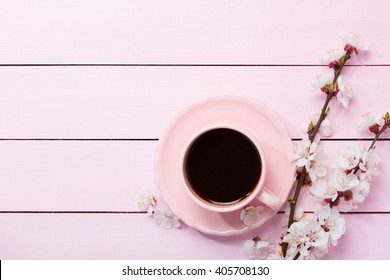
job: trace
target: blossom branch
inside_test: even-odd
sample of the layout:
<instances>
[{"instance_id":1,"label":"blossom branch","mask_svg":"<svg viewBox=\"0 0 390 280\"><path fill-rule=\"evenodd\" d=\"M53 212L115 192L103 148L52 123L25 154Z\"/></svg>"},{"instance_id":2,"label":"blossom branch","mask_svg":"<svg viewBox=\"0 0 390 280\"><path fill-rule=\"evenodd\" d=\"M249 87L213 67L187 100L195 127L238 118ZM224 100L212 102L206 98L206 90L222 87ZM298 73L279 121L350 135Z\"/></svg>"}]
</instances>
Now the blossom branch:
<instances>
[{"instance_id":1,"label":"blossom branch","mask_svg":"<svg viewBox=\"0 0 390 280\"><path fill-rule=\"evenodd\" d=\"M321 114L317 123L312 132L309 133L309 138L311 142L313 142L318 131L322 123L326 117L327 116L328 108L330 101L338 92L338 90L335 92L329 92L326 99L322 109ZM351 57L351 56L348 51L341 59L341 63L339 67L335 70L335 74L333 80L332 85L336 84L337 80L338 79L345 64Z\"/></svg>"},{"instance_id":2,"label":"blossom branch","mask_svg":"<svg viewBox=\"0 0 390 280\"><path fill-rule=\"evenodd\" d=\"M320 112L310 114L310 121L305 128L306 137L294 145L294 151L290 158L295 161L297 167L294 193L288 201L290 206L285 210L285 215L280 224L287 229L281 238L281 250L269 255L269 259L318 259L323 257L328 251L330 245L336 246L339 238L345 233L346 227L345 219L341 216L339 211L345 211L358 207L354 204L364 202L370 189L371 176L380 174L379 167L380 157L375 151L375 143L379 138L390 126L390 112L378 120L371 117L367 118L361 127L368 128L376 136L368 150L364 152L363 145L353 144L341 150L337 159L337 166L329 181L327 178L327 166L328 156L321 150L316 150L321 138L332 135L332 130L328 116L330 110L329 103L335 97L347 109L349 105L349 101L352 97L352 89L346 86L344 78L341 74L344 67L353 54L368 48L364 40L359 34L351 32L342 37L346 43L344 49L330 49L325 53L324 57L332 70L318 74L312 86L327 95ZM255 238L246 242L246 251L251 258L264 258L264 255L269 254L270 243ZM321 203L317 203L313 214L304 213L303 208L297 206L301 191L303 186L307 186L312 195ZM242 221L251 222L254 209L245 209Z\"/></svg>"},{"instance_id":3,"label":"blossom branch","mask_svg":"<svg viewBox=\"0 0 390 280\"><path fill-rule=\"evenodd\" d=\"M327 115L327 113L326 113L329 107L328 107L331 100L335 95L333 93L329 93L328 95L327 93L327 97L325 101L325 102L321 111L321 114L318 121L317 125L316 125L311 133L309 133L309 140L313 143L315 138L322 123L325 119Z\"/></svg>"},{"instance_id":4,"label":"blossom branch","mask_svg":"<svg viewBox=\"0 0 390 280\"><path fill-rule=\"evenodd\" d=\"M385 122L385 123L379 131L380 132L376 133L375 137L370 146L368 149L368 150L375 149L375 145L377 141L384 132L386 131L390 124L390 122Z\"/></svg>"},{"instance_id":5,"label":"blossom branch","mask_svg":"<svg viewBox=\"0 0 390 280\"><path fill-rule=\"evenodd\" d=\"M301 222L294 218L297 204L301 190L304 185L311 186L315 183L318 187L310 190L322 194L326 200L331 201L337 197L338 193L336 189L323 179L327 171L324 167L324 157L320 151L315 151L319 140L318 133L322 136L329 136L332 130L324 126L329 126L329 121L326 119L329 112L329 105L334 96L346 108L348 108L349 100L352 96L352 91L344 83L344 78L341 73L346 63L351 57L353 53L357 53L361 50L366 50L367 46L362 38L359 34L351 32L343 37L346 43L344 50L334 49L329 49L325 55L325 58L333 70L326 73L319 74L316 81L313 86L325 93L327 97L318 118L312 118L307 131L308 139L304 139L294 146L294 153L291 159L296 160L296 164L298 169L297 173L296 186L293 197L289 201L289 214L286 233L282 238L282 253L283 257L287 257L287 251L289 251L289 257L294 256L294 260L300 257L306 258L310 256L320 256L326 252L326 239L330 239L335 243L341 235L340 230L336 229L337 234L327 232L331 230L324 225L328 219L334 219L344 229L344 221L339 216L339 212L330 212L333 210L328 205L324 208L319 208L317 214L323 216L322 220L319 218L310 222ZM341 182L346 182L354 186L359 183L356 178L343 172L337 173Z\"/></svg>"},{"instance_id":6,"label":"blossom branch","mask_svg":"<svg viewBox=\"0 0 390 280\"><path fill-rule=\"evenodd\" d=\"M390 125L390 116L388 111L385 115L384 119L384 123L382 127L379 129L378 127L378 132L375 133L375 136L371 144L367 150L367 153L371 150L376 148L375 145L378 140L382 134L386 132ZM338 205L340 199L346 196L342 193L338 194L335 200L329 202L329 207L332 208ZM359 162L353 171L353 174L357 174L360 169L360 164L362 164L364 160L360 159ZM377 126L377 124L374 125Z\"/></svg>"},{"instance_id":7,"label":"blossom branch","mask_svg":"<svg viewBox=\"0 0 390 280\"><path fill-rule=\"evenodd\" d=\"M298 260L298 259L300 256L300 252L299 252L294 256L293 260Z\"/></svg>"},{"instance_id":8,"label":"blossom branch","mask_svg":"<svg viewBox=\"0 0 390 280\"><path fill-rule=\"evenodd\" d=\"M309 137L310 143L313 143L322 123L325 119L329 111L329 104L333 97L337 95L339 91L337 81L345 64L351 57L350 53L346 52L344 56L342 56L340 60L341 62L339 66L335 70L334 77L332 83L324 86L321 90L327 93L327 96L317 123L312 131L308 133ZM287 228L289 228L293 224L296 205L301 191L302 186L304 185L305 179L307 175L307 170L305 166L304 166L299 176L297 186L295 190L294 196L289 200L290 207L290 211L288 223ZM284 258L286 255L288 247L288 243L284 242L282 244L282 251Z\"/></svg>"}]
</instances>

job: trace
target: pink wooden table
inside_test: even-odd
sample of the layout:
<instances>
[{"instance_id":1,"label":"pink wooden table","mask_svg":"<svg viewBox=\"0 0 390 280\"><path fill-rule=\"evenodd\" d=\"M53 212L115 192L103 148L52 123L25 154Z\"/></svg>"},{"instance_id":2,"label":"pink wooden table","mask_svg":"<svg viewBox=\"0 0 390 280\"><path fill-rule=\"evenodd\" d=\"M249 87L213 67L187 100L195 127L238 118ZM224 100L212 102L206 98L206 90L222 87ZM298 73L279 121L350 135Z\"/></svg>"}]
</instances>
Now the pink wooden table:
<instances>
[{"instance_id":1,"label":"pink wooden table","mask_svg":"<svg viewBox=\"0 0 390 280\"><path fill-rule=\"evenodd\" d=\"M307 121L309 111L318 111L324 102L318 93L310 92L310 85L315 74L324 69L317 56L330 47L342 47L341 34L353 30L364 35L370 44L369 52L360 54L344 72L355 88L355 96L347 111L334 101L331 116L335 131L331 140L323 143L323 147L334 156L338 149L349 143L362 142L371 135L355 130L361 114L371 110L379 113L390 109L390 53L388 1L301 1L198 1L90 0L78 1L27 0L23 1L0 1L0 245L0 259L247 259L242 243L257 234L276 237L283 231L279 225L282 214L278 214L258 230L236 237L211 237L185 226L178 230L163 231L144 213L139 213L136 204L138 190L147 187L158 193L153 168L155 149L163 129L175 114L190 103L201 98L223 93L239 93L258 99L274 110L286 125L292 138L301 138L300 126ZM390 141L378 142L378 151L383 159L382 166L383 174L377 178L367 201L357 210L344 216L347 222L347 232L325 258L330 259L389 259L390 205ZM309 211L313 209L310 196L303 201Z\"/></svg>"}]
</instances>

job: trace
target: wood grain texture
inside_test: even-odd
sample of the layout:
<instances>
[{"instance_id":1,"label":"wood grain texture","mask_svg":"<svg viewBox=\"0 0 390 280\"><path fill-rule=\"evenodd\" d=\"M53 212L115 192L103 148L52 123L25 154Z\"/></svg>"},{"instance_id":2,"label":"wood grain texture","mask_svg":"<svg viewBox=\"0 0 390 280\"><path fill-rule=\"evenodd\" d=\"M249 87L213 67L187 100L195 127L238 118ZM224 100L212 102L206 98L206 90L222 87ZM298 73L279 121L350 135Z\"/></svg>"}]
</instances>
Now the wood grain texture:
<instances>
[{"instance_id":1,"label":"wood grain texture","mask_svg":"<svg viewBox=\"0 0 390 280\"><path fill-rule=\"evenodd\" d=\"M162 202L155 180L154 171L154 157L157 141L132 141L0 141L0 211L138 211L136 204L138 192L145 188L149 188L158 195L158 201ZM385 159L390 152L390 142L379 142L378 151L383 157L382 167L383 172L382 176L375 177L371 193L368 198L357 211L385 211L390 212L390 206L388 202L390 191L386 184L390 179L389 174L390 162ZM329 154L331 164L340 148L352 143L360 143L351 141L341 142L337 141L320 144L325 152ZM302 197L302 205L308 210L313 210L314 202L308 191L304 191ZM276 169L268 172L278 172Z\"/></svg>"},{"instance_id":2,"label":"wood grain texture","mask_svg":"<svg viewBox=\"0 0 390 280\"><path fill-rule=\"evenodd\" d=\"M368 6L366 1L336 1L332 0L320 1L261 1L249 0L239 4L232 0L206 1L190 1L169 0L164 2L135 0L127 1L115 0L57 1L43 0L32 1L4 1L0 13L0 27L1 41L0 64L50 64L63 63L68 64L93 63L169 64L317 64L317 55L330 47L343 47L342 34L349 31L357 31L368 36L372 51L366 55L363 64L390 64L390 54L384 50L390 49L388 38L390 26L387 16L388 5L386 1L372 0Z\"/></svg>"},{"instance_id":3,"label":"wood grain texture","mask_svg":"<svg viewBox=\"0 0 390 280\"><path fill-rule=\"evenodd\" d=\"M299 138L303 136L301 125L308 122L310 112L321 111L325 96L320 92L311 92L311 85L314 76L321 71L327 70L327 67L0 67L0 138L106 138L159 138L163 130L177 113L193 102L212 95L229 94L243 94L262 102L277 113L288 129L292 138ZM387 90L390 86L390 80L386 78L390 73L389 67L347 67L344 73L354 88L354 95L349 110L345 110L338 101L332 100L330 118L333 123L334 131L333 138L352 138L371 137L355 129L361 121L361 115L369 111L382 113L389 109Z\"/></svg>"},{"instance_id":4,"label":"wood grain texture","mask_svg":"<svg viewBox=\"0 0 390 280\"><path fill-rule=\"evenodd\" d=\"M151 259L247 259L242 246L246 240L258 235L264 238L271 236L277 239L284 229L279 225L282 215L278 215L267 223L262 228L238 237L216 237L206 236L190 228L183 227L177 230L163 230L156 225L153 220L143 214L106 215L86 214L18 214L6 215L0 214L0 221L0 259ZM341 238L337 247L331 247L326 259L390 259L390 254L387 247L382 245L390 229L390 216L378 214L362 214L358 215L344 215L348 227L347 232Z\"/></svg>"},{"instance_id":5,"label":"wood grain texture","mask_svg":"<svg viewBox=\"0 0 390 280\"><path fill-rule=\"evenodd\" d=\"M0 143L2 157L1 161L7 168L0 171L1 177L1 210L46 210L53 211L57 210L92 211L136 211L137 191L149 187L155 190L154 168L153 164L154 160L155 143L149 142L44 142L22 142L9 141Z\"/></svg>"},{"instance_id":6,"label":"wood grain texture","mask_svg":"<svg viewBox=\"0 0 390 280\"><path fill-rule=\"evenodd\" d=\"M367 38L370 50L353 59L344 72L356 91L349 110L345 110L336 102L332 102L330 117L335 131L330 141L321 144L332 156L345 145L371 136L355 129L362 114L368 111L383 112L389 109L390 99L387 93L390 86L390 54L388 2L380 0L365 1L329 0L321 1L291 0L260 1L206 0L193 1L89 0L32 0L8 1L0 2L0 259L246 259L242 243L255 235L280 237L280 213L258 230L237 237L219 238L204 235L184 225L180 230L164 231L136 208L137 190L147 187L158 193L154 177L154 154L158 138L173 116L194 101L213 95L224 94L243 94L259 100L275 111L287 127L292 138L302 138L301 124L307 122L309 111L320 110L324 97L309 91L312 78L320 71L326 70L317 57L329 47L343 47L342 34L349 31L359 32ZM377 144L383 160L383 175L376 178L368 199L355 213L346 214L347 232L325 258L332 259L390 259L387 234L390 230L389 177L390 164L389 155L390 143L388 139ZM301 202L308 211L313 209L312 199L304 192Z\"/></svg>"}]
</instances>

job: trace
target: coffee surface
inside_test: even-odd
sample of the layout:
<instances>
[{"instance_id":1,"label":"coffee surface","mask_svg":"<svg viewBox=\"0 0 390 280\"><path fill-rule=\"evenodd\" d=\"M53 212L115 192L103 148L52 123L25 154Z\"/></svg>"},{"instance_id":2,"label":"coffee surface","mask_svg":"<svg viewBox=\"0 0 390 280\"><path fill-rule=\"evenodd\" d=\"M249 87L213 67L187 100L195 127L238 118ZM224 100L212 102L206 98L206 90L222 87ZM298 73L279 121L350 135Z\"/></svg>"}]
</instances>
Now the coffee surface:
<instances>
[{"instance_id":1,"label":"coffee surface","mask_svg":"<svg viewBox=\"0 0 390 280\"><path fill-rule=\"evenodd\" d=\"M188 151L184 165L185 172L188 183L196 194L204 200L214 204L221 205L232 204L241 200L248 196L256 186L259 180L261 172L261 162L259 152L251 140L242 133L232 129L223 128L219 128L205 132L194 141Z\"/></svg>"}]
</instances>

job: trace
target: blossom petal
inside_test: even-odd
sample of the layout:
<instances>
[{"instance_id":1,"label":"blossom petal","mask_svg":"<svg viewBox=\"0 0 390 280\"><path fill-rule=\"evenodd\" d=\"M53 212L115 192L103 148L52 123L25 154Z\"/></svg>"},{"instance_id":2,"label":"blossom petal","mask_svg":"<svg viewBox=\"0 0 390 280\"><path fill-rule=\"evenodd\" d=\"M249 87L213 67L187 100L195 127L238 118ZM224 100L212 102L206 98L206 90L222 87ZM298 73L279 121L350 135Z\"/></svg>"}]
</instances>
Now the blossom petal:
<instances>
[{"instance_id":1,"label":"blossom petal","mask_svg":"<svg viewBox=\"0 0 390 280\"><path fill-rule=\"evenodd\" d=\"M255 238L251 240L247 240L244 244L244 249L245 251L251 259L265 259L274 251L276 246L276 242L271 238L267 238L263 240L262 241L259 237L255 237Z\"/></svg>"},{"instance_id":2,"label":"blossom petal","mask_svg":"<svg viewBox=\"0 0 390 280\"><path fill-rule=\"evenodd\" d=\"M247 226L252 226L256 224L260 221L261 215L260 216L261 211L265 208L262 206L256 206L256 207L249 205L242 210L240 214L240 218L244 223Z\"/></svg>"},{"instance_id":3,"label":"blossom petal","mask_svg":"<svg viewBox=\"0 0 390 280\"><path fill-rule=\"evenodd\" d=\"M343 40L348 44L360 50L364 51L368 49L368 46L365 40L359 33L349 32L343 36Z\"/></svg>"},{"instance_id":4,"label":"blossom petal","mask_svg":"<svg viewBox=\"0 0 390 280\"><path fill-rule=\"evenodd\" d=\"M173 227L177 228L180 227L180 223L179 220L168 207L167 209L161 210L157 210L155 213L154 217L157 224L161 227L168 230L168 229L172 229Z\"/></svg>"},{"instance_id":5,"label":"blossom petal","mask_svg":"<svg viewBox=\"0 0 390 280\"><path fill-rule=\"evenodd\" d=\"M304 158L301 158L297 160L296 164L298 167L302 167L306 165L308 161L308 160Z\"/></svg>"}]
</instances>

